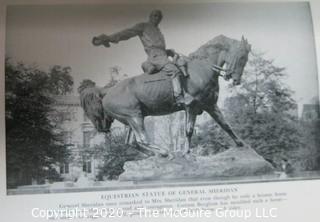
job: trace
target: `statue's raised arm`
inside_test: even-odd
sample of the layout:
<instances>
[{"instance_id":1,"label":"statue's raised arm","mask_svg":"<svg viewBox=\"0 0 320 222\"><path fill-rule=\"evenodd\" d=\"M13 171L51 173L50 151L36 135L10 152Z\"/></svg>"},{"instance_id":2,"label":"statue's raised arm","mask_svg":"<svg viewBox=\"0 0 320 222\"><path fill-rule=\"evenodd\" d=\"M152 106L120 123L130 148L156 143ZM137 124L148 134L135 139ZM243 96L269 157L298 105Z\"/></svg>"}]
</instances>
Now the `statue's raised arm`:
<instances>
[{"instance_id":1,"label":"statue's raised arm","mask_svg":"<svg viewBox=\"0 0 320 222\"><path fill-rule=\"evenodd\" d=\"M96 46L104 45L106 47L110 47L110 43L117 43L120 41L127 40L133 37L138 36L143 46L144 50L147 55L147 61L143 62L141 66L143 71L146 73L151 74L160 73L158 72L162 71L168 74L166 75L172 76L172 80L174 88L174 94L179 105L189 104L192 100L192 96L188 96L188 92L183 92L180 81L180 74L183 73L184 78L188 78L188 74L184 63L180 64L179 62L176 64L176 61L182 61L182 59L178 60L178 56L176 52L172 49L166 49L166 45L164 36L160 30L159 25L161 21L163 16L161 10L154 10L150 13L148 21L136 24L132 27L110 35L103 34L97 37L94 37L92 43ZM168 58L168 56L173 58L172 61Z\"/></svg>"},{"instance_id":2,"label":"statue's raised arm","mask_svg":"<svg viewBox=\"0 0 320 222\"><path fill-rule=\"evenodd\" d=\"M142 35L142 34L144 30L144 23L139 23L130 28L125 29L119 32L109 35L107 35L103 34L93 38L92 43L96 46L104 45L106 47L110 47L110 42L113 43L117 43L120 41L127 40L133 37Z\"/></svg>"}]
</instances>

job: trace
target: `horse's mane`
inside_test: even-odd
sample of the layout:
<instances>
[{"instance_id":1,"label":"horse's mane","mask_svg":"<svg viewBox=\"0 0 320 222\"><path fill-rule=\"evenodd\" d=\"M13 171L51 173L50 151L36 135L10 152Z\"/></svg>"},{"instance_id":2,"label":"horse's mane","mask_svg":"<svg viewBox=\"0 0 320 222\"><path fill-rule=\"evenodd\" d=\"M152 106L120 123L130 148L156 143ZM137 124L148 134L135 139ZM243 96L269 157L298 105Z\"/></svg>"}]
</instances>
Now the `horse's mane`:
<instances>
[{"instance_id":1,"label":"horse's mane","mask_svg":"<svg viewBox=\"0 0 320 222\"><path fill-rule=\"evenodd\" d=\"M208 50L210 48L217 51L217 53L221 51L223 49L228 49L232 45L239 43L239 41L227 37L223 35L218 35L220 36L217 36L203 45L194 52L189 54L189 58L192 59L206 59L209 57Z\"/></svg>"},{"instance_id":2,"label":"horse's mane","mask_svg":"<svg viewBox=\"0 0 320 222\"><path fill-rule=\"evenodd\" d=\"M103 88L97 87L95 83L91 80L85 79L80 84L78 91L80 95L80 104L83 109L85 114L91 121L99 133L100 132L108 132L110 128L113 121L113 118L110 117L105 114L104 111L102 103L102 98L107 92L107 88Z\"/></svg>"},{"instance_id":3,"label":"horse's mane","mask_svg":"<svg viewBox=\"0 0 320 222\"><path fill-rule=\"evenodd\" d=\"M100 92L99 88L95 87L89 87L81 90L80 95L80 103L85 113L89 119L97 118L101 118L101 115L103 118L103 111L102 102L100 96Z\"/></svg>"}]
</instances>

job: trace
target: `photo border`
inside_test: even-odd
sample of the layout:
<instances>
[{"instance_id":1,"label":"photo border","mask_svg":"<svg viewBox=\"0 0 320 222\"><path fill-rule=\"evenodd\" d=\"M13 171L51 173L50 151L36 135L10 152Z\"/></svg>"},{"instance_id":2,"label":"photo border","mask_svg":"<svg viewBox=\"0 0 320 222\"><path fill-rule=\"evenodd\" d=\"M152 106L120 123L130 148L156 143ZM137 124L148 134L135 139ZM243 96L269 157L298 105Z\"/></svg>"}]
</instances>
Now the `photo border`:
<instances>
[{"instance_id":1,"label":"photo border","mask_svg":"<svg viewBox=\"0 0 320 222\"><path fill-rule=\"evenodd\" d=\"M0 130L0 205L0 210L3 215L4 220L9 219L12 221L39 221L30 217L29 206L34 206L44 205L50 208L56 203L65 201L65 198L74 198L75 200L85 198L91 199L92 197L99 198L100 193L111 192L113 191L100 191L95 194L85 192L81 193L48 194L38 195L28 195L8 196L6 186L6 173L5 150L5 130ZM309 222L318 221L318 203L320 180L307 180L298 181L286 181L282 183L273 182L267 183L242 184L241 182L237 186L249 191L267 189L276 190L280 187L291 194L288 206L284 207L286 214L274 221L299 221L303 220ZM122 0L118 1L114 0L105 1L101 0L93 0L89 2L85 0L53 0L49 1L33 0L13 0L0 3L0 24L0 43L1 49L0 58L1 60L0 67L0 126L5 129L4 85L5 84L4 77L5 43L6 19L6 7L10 5L38 5L75 4L79 5L88 4L90 5L95 4L132 4L133 1L127 0ZM320 2L315 0L308 1L289 1L292 2L310 2L316 45L317 68L319 77L320 55ZM223 2L221 1L198 1L194 0L156 1L139 0L134 2L139 4L146 3L146 4L155 3L159 4L166 3L174 4L179 3L206 3ZM225 2L276 2L264 0L250 1L235 0L233 1L222 1ZM230 185L212 185L219 187L226 187L235 186L235 184ZM302 212L301 205L305 205L303 209L308 208ZM165 188L153 188L161 190ZM319 85L320 85L320 79L318 76ZM28 206L24 205L27 201ZM281 2L289 2L287 1L278 1Z\"/></svg>"}]
</instances>

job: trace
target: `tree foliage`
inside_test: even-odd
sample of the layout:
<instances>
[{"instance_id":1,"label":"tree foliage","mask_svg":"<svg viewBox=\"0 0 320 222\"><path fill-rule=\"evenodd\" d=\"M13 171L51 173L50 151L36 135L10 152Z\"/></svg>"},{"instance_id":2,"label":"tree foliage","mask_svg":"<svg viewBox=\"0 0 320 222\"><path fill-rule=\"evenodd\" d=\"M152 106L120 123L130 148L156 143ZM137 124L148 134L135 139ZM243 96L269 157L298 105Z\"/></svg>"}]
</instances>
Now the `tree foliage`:
<instances>
[{"instance_id":1,"label":"tree foliage","mask_svg":"<svg viewBox=\"0 0 320 222\"><path fill-rule=\"evenodd\" d=\"M230 138L210 117L210 121L208 121L200 125L199 126L192 139L192 147L196 147L196 149L193 149L193 152L199 155L203 156L214 155L220 152L224 151L233 145L233 144Z\"/></svg>"},{"instance_id":2,"label":"tree foliage","mask_svg":"<svg viewBox=\"0 0 320 222\"><path fill-rule=\"evenodd\" d=\"M49 69L48 77L49 79L48 83L49 84L44 87L47 88L51 94L56 95L65 95L71 92L73 88L73 79L71 75L70 76L71 71L71 67L62 67L58 65L56 65Z\"/></svg>"},{"instance_id":3,"label":"tree foliage","mask_svg":"<svg viewBox=\"0 0 320 222\"><path fill-rule=\"evenodd\" d=\"M240 87L234 87L230 85L229 90L231 95L225 99L224 106L224 113L226 118L235 131L241 138L261 155L279 167L282 157L290 160L294 160L298 157L294 155L298 149L304 145L302 139L302 129L298 121L297 105L293 98L293 91L285 84L286 72L285 68L276 66L273 60L269 60L264 58L263 54L252 53L242 77L242 83ZM217 151L222 150L231 145L230 143L231 139L223 132L218 126L212 125L204 127L210 130L204 130L201 136L204 145L212 144ZM206 143L203 141L210 141ZM207 140L202 138L208 138Z\"/></svg>"},{"instance_id":4,"label":"tree foliage","mask_svg":"<svg viewBox=\"0 0 320 222\"><path fill-rule=\"evenodd\" d=\"M122 80L128 77L128 75L121 72L121 67L117 66L112 66L111 68L110 66L109 72L110 70L110 75L111 79L109 81L104 87L109 88L113 87L115 85L121 81Z\"/></svg>"},{"instance_id":5,"label":"tree foliage","mask_svg":"<svg viewBox=\"0 0 320 222\"><path fill-rule=\"evenodd\" d=\"M124 172L123 165L124 167L125 162L130 161L141 159L144 156L133 147L125 143L126 130L123 131L115 131L111 133L107 136L105 144L95 145L94 150L94 155L98 158L102 159L102 163L99 168L99 172L97 176L98 180L111 179L117 179L120 174Z\"/></svg>"},{"instance_id":6,"label":"tree foliage","mask_svg":"<svg viewBox=\"0 0 320 222\"><path fill-rule=\"evenodd\" d=\"M294 158L290 155L301 146L301 132L298 124L297 105L293 98L293 91L285 84L286 72L285 68L276 66L273 60L264 59L263 54L253 53L243 76L243 82L241 88L237 89L231 88L233 95L225 100L225 107L228 112L229 118L241 137L267 159L275 163L279 163L282 158Z\"/></svg>"},{"instance_id":7,"label":"tree foliage","mask_svg":"<svg viewBox=\"0 0 320 222\"><path fill-rule=\"evenodd\" d=\"M70 75L71 68L67 67L54 66L49 72L45 72L35 67L27 66L21 63L17 64L13 64L7 59L5 65L5 76L6 130L7 177L9 186L13 185L30 184L32 178L40 182L44 180L49 174L53 170L52 165L58 161L60 161L67 156L66 146L62 143L61 135L55 132L52 121L50 119L49 115L52 110L52 105L54 101L51 94L66 94L72 90L73 81Z\"/></svg>"}]
</instances>

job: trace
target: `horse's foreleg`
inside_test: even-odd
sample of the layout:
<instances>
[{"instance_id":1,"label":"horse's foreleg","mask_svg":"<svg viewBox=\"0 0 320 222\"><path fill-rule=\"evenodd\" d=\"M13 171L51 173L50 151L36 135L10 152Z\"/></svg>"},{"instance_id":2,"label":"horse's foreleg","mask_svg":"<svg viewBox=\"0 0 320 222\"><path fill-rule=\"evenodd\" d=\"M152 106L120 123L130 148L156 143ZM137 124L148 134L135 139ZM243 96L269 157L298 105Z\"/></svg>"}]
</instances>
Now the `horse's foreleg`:
<instances>
[{"instance_id":1,"label":"horse's foreleg","mask_svg":"<svg viewBox=\"0 0 320 222\"><path fill-rule=\"evenodd\" d=\"M185 136L186 138L184 146L184 151L183 153L184 155L189 153L190 151L191 138L193 134L194 127L197 115L193 112L192 112L191 108L187 107L186 109L185 126Z\"/></svg>"},{"instance_id":2,"label":"horse's foreleg","mask_svg":"<svg viewBox=\"0 0 320 222\"><path fill-rule=\"evenodd\" d=\"M223 116L223 115L218 107L219 106L214 106L213 108L206 110L211 116L221 127L234 141L236 144L236 145L241 147L245 145L244 144L240 138L235 134L230 126L225 120Z\"/></svg>"},{"instance_id":3,"label":"horse's foreleg","mask_svg":"<svg viewBox=\"0 0 320 222\"><path fill-rule=\"evenodd\" d=\"M133 132L132 131L131 127L128 127L127 133L126 135L125 144L130 145L132 145L135 141L135 136Z\"/></svg>"},{"instance_id":4,"label":"horse's foreleg","mask_svg":"<svg viewBox=\"0 0 320 222\"><path fill-rule=\"evenodd\" d=\"M147 134L145 130L144 122L143 118L139 117L135 117L133 118L132 118L128 121L136 137L137 142L140 147L149 151L154 152L152 153L157 153L163 156L167 156L168 155L168 151L159 147L155 145L151 145L147 136Z\"/></svg>"}]
</instances>

